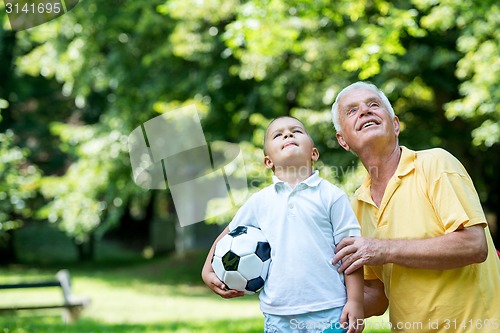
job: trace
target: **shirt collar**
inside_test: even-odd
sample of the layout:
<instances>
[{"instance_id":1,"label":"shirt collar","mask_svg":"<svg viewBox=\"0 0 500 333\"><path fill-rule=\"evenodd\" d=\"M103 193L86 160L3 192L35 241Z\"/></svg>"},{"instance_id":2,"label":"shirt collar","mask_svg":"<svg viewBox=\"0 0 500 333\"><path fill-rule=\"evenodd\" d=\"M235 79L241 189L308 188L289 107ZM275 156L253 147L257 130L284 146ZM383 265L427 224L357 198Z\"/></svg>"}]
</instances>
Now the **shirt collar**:
<instances>
[{"instance_id":1,"label":"shirt collar","mask_svg":"<svg viewBox=\"0 0 500 333\"><path fill-rule=\"evenodd\" d=\"M315 170L312 175L307 178L296 185L295 189L301 189L307 187L314 187L318 185L321 181L318 170ZM286 186L289 186L288 183L284 182L274 175L272 177L275 189L278 190Z\"/></svg>"},{"instance_id":2,"label":"shirt collar","mask_svg":"<svg viewBox=\"0 0 500 333\"><path fill-rule=\"evenodd\" d=\"M415 167L414 163L416 155L415 151L409 149L404 146L401 146L401 155L399 163L394 175L396 177L401 178L411 172ZM371 202L371 194L370 190L371 180L369 174L367 174L362 184L355 193L355 196L362 200L367 202Z\"/></svg>"}]
</instances>

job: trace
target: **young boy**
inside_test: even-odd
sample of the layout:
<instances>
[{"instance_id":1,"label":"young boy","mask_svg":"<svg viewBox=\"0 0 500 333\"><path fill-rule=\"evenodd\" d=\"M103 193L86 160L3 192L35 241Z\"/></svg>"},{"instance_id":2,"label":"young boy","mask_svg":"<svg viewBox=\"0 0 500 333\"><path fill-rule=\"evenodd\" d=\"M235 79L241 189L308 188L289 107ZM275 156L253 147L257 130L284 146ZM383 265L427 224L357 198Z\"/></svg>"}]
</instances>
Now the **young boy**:
<instances>
[{"instance_id":1,"label":"young boy","mask_svg":"<svg viewBox=\"0 0 500 333\"><path fill-rule=\"evenodd\" d=\"M240 225L251 225L261 229L271 246L271 264L266 282L260 294L260 306L265 318L264 332L345 332L339 328L341 324L350 326L348 332L361 332L363 328L363 278L361 269L349 275L336 272L338 267L331 264L335 251L335 246L345 237L360 236L360 228L347 197L339 188L319 177L318 171L313 171L313 162L318 160L319 153L304 126L298 119L286 116L277 118L268 125L264 141L264 165L273 171L273 184L252 195L239 210L230 224L219 236L209 252L202 271L202 279L215 293L225 298L242 296L243 292L228 290L215 274L211 265L215 244L226 234Z\"/></svg>"}]
</instances>

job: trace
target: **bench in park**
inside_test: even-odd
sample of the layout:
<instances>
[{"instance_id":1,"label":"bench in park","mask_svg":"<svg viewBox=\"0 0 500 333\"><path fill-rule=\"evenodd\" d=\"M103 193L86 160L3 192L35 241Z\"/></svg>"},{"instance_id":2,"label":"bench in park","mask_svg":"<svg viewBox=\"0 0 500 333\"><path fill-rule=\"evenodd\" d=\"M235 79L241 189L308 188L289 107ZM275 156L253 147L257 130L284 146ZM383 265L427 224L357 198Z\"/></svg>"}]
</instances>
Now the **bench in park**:
<instances>
[{"instance_id":1,"label":"bench in park","mask_svg":"<svg viewBox=\"0 0 500 333\"><path fill-rule=\"evenodd\" d=\"M62 303L48 304L37 304L33 305L29 304L21 304L9 306L0 306L0 313L22 310L54 309L61 308L64 310L63 315L64 322L73 322L78 319L83 309L90 304L90 299L86 297L77 297L72 294L71 288L70 273L66 270L60 270L56 275L56 279L54 280L25 283L0 284L0 289L26 289L37 288L58 287L62 289L63 299Z\"/></svg>"}]
</instances>

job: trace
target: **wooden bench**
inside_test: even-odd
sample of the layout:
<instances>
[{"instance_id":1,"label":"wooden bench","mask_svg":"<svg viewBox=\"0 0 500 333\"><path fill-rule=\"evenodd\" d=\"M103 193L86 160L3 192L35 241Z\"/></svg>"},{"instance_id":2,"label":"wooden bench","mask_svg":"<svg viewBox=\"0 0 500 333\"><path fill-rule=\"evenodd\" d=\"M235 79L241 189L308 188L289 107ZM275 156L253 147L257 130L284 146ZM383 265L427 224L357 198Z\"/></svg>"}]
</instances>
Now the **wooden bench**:
<instances>
[{"instance_id":1,"label":"wooden bench","mask_svg":"<svg viewBox=\"0 0 500 333\"><path fill-rule=\"evenodd\" d=\"M57 287L61 288L63 295L63 303L51 304L23 305L23 304L8 306L4 306L0 307L0 313L5 312L24 310L52 309L61 308L63 309L63 320L66 322L74 322L78 319L83 309L90 304L90 299L86 297L77 297L72 294L71 289L70 273L66 270L61 270L57 272L55 280L43 281L27 283L0 284L0 289L25 289L38 288Z\"/></svg>"}]
</instances>

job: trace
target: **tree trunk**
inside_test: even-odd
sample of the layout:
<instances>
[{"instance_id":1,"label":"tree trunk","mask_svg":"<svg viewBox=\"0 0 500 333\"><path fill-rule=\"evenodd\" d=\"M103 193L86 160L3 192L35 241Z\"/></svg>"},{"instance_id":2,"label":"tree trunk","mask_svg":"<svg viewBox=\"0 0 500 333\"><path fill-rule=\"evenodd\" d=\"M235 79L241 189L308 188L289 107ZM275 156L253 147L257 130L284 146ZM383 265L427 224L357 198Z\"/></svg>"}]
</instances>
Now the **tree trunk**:
<instances>
[{"instance_id":1,"label":"tree trunk","mask_svg":"<svg viewBox=\"0 0 500 333\"><path fill-rule=\"evenodd\" d=\"M6 236L4 241L0 242L0 264L8 264L17 262L17 255L15 247L15 234L14 230L8 230L5 232Z\"/></svg>"},{"instance_id":2,"label":"tree trunk","mask_svg":"<svg viewBox=\"0 0 500 333\"><path fill-rule=\"evenodd\" d=\"M85 242L78 242L75 240L74 242L77 248L78 257L78 261L81 262L86 262L95 260L95 237L94 233L90 233L89 236L88 240Z\"/></svg>"}]
</instances>

